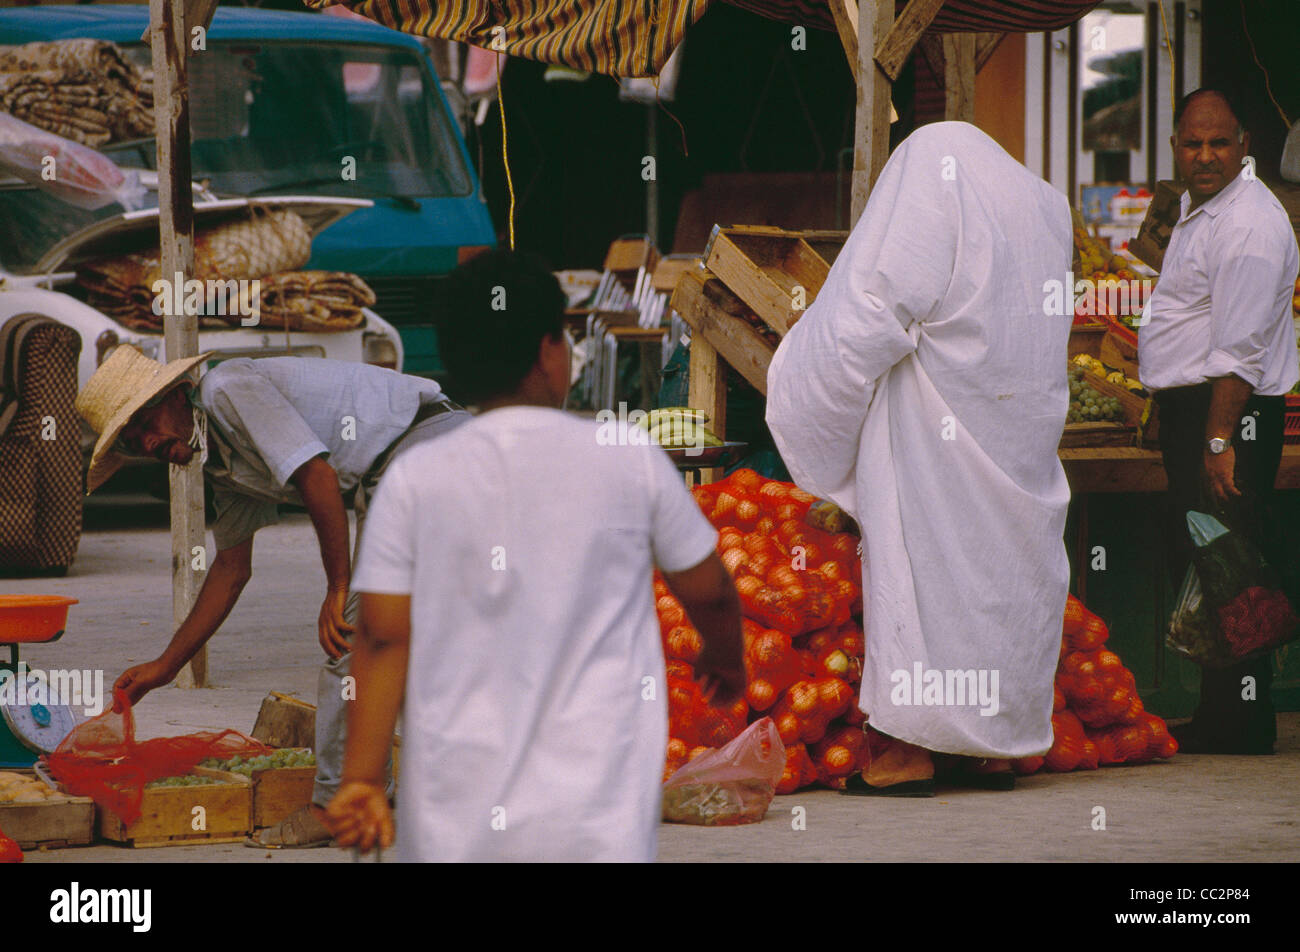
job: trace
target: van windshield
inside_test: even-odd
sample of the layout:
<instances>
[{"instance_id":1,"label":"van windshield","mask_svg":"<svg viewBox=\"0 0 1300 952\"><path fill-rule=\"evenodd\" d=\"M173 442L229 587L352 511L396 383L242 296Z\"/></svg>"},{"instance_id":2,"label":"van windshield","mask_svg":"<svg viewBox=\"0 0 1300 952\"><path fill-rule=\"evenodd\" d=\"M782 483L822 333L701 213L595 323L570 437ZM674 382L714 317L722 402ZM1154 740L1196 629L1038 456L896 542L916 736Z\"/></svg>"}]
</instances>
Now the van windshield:
<instances>
[{"instance_id":1,"label":"van windshield","mask_svg":"<svg viewBox=\"0 0 1300 952\"><path fill-rule=\"evenodd\" d=\"M210 41L207 50L188 59L193 175L219 194L241 196L289 192L371 198L394 197L421 198L469 195L473 187L434 77L414 51L400 48L337 43ZM153 169L157 161L152 139L101 147L121 166ZM142 67L149 68L149 48L135 45L124 49Z\"/></svg>"}]
</instances>

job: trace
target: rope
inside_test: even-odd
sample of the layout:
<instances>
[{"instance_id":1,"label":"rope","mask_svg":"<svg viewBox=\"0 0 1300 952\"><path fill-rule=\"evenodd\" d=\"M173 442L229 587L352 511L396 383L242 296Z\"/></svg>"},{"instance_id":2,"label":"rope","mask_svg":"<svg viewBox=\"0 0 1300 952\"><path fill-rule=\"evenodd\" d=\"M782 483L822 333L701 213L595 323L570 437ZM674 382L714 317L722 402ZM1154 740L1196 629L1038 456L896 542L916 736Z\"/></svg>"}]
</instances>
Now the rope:
<instances>
[{"instance_id":1,"label":"rope","mask_svg":"<svg viewBox=\"0 0 1300 952\"><path fill-rule=\"evenodd\" d=\"M1177 111L1177 98L1176 69L1175 58L1170 39L1170 34L1164 6L1164 0L1158 0L1159 9L1164 39L1170 65L1170 83L1171 111Z\"/></svg>"},{"instance_id":2,"label":"rope","mask_svg":"<svg viewBox=\"0 0 1300 952\"><path fill-rule=\"evenodd\" d=\"M508 229L510 250L515 250L515 239L514 222L516 201L511 172L508 158L506 118L502 94L501 78L502 74L501 57L499 52L496 52L496 79L498 106L501 119L502 139L502 157L510 198L508 217Z\"/></svg>"},{"instance_id":3,"label":"rope","mask_svg":"<svg viewBox=\"0 0 1300 952\"><path fill-rule=\"evenodd\" d=\"M1241 11L1244 35L1250 47L1252 58L1264 77L1266 91L1271 101L1277 110L1286 128L1290 129L1291 123L1285 112L1273 94L1268 73L1259 58L1248 28L1244 3L1239 0L1239 4Z\"/></svg>"}]
</instances>

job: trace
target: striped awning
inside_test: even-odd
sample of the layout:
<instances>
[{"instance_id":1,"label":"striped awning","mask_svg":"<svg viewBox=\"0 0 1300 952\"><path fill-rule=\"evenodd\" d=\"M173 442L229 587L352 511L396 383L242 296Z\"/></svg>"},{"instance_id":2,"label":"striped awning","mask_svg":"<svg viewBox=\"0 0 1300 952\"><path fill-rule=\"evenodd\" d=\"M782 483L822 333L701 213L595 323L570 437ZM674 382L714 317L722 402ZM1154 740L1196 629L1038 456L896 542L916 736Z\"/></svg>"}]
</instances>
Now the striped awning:
<instances>
[{"instance_id":1,"label":"striped awning","mask_svg":"<svg viewBox=\"0 0 1300 952\"><path fill-rule=\"evenodd\" d=\"M657 75L688 29L714 0L341 0L344 6L381 24L412 34L455 40L509 55L621 77ZM947 0L929 29L936 32L1033 32L1059 29L1079 19L1101 0ZM782 22L829 30L836 29L826 0L723 0L733 5ZM332 5L336 0L303 0L308 7L319 8Z\"/></svg>"},{"instance_id":2,"label":"striped awning","mask_svg":"<svg viewBox=\"0 0 1300 952\"><path fill-rule=\"evenodd\" d=\"M689 27L704 13L711 0L343 0L344 6L383 25L409 33L458 41L508 55L620 77L657 76ZM334 0L304 0L307 6L317 8L333 5Z\"/></svg>"}]
</instances>

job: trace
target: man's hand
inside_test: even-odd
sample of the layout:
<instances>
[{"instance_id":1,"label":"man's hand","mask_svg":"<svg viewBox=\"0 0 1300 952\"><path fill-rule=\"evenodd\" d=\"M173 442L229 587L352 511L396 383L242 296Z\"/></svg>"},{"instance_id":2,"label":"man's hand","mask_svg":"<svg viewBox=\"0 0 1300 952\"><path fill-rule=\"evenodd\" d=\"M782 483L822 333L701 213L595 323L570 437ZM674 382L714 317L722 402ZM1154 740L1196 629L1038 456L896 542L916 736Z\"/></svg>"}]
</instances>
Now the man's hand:
<instances>
[{"instance_id":1,"label":"man's hand","mask_svg":"<svg viewBox=\"0 0 1300 952\"><path fill-rule=\"evenodd\" d=\"M1215 454L1206 450L1204 457L1204 467L1209 490L1215 501L1221 506L1226 505L1231 497L1240 497L1243 493L1236 487L1234 478L1235 466L1235 451L1230 445L1223 453Z\"/></svg>"},{"instance_id":2,"label":"man's hand","mask_svg":"<svg viewBox=\"0 0 1300 952\"><path fill-rule=\"evenodd\" d=\"M696 675L703 688L703 696L708 704L727 708L744 696L746 688L746 679L743 667L715 668L710 661L701 655L696 664Z\"/></svg>"},{"instance_id":3,"label":"man's hand","mask_svg":"<svg viewBox=\"0 0 1300 952\"><path fill-rule=\"evenodd\" d=\"M322 605L318 620L318 633L320 644L330 658L339 659L350 650L350 638L355 629L344 620L344 610L348 595L347 590L330 589Z\"/></svg>"},{"instance_id":4,"label":"man's hand","mask_svg":"<svg viewBox=\"0 0 1300 952\"><path fill-rule=\"evenodd\" d=\"M151 690L169 683L174 679L176 672L159 659L146 663L134 666L125 671L116 681L113 688L114 695L122 691L133 707ZM114 713L121 713L120 705L115 696Z\"/></svg>"},{"instance_id":5,"label":"man's hand","mask_svg":"<svg viewBox=\"0 0 1300 952\"><path fill-rule=\"evenodd\" d=\"M384 849L390 847L394 841L394 823L383 784L364 781L345 780L327 808L322 821L341 847L357 846L364 855L377 845Z\"/></svg>"}]
</instances>

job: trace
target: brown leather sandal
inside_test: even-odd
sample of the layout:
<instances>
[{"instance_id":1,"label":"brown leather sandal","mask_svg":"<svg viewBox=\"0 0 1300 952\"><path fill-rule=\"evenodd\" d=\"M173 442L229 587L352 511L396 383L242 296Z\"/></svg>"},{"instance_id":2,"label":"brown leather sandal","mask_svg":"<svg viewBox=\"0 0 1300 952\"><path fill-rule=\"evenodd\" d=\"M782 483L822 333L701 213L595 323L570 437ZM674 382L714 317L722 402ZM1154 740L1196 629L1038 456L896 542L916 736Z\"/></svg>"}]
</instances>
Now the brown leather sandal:
<instances>
[{"instance_id":1,"label":"brown leather sandal","mask_svg":"<svg viewBox=\"0 0 1300 952\"><path fill-rule=\"evenodd\" d=\"M329 831L313 814L310 807L304 807L283 820L277 825L263 829L246 838L244 845L250 848L271 849L295 849L318 848L331 845L332 837Z\"/></svg>"}]
</instances>

